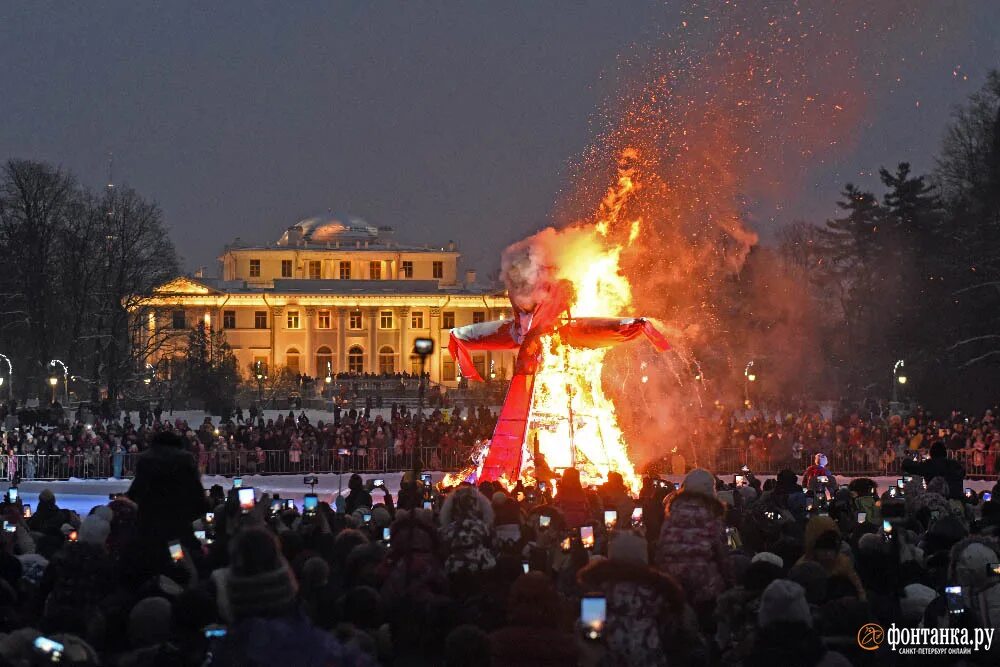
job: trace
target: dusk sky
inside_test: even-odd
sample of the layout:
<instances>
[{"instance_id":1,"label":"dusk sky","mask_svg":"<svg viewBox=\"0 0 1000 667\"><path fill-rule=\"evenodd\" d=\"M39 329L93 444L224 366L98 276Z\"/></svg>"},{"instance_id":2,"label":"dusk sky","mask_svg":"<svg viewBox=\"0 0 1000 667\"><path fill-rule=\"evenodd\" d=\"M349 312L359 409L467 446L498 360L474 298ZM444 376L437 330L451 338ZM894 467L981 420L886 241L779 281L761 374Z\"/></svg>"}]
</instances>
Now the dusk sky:
<instances>
[{"instance_id":1,"label":"dusk sky","mask_svg":"<svg viewBox=\"0 0 1000 667\"><path fill-rule=\"evenodd\" d=\"M662 44L667 30L679 20L673 1L620 3L357 3L171 2L151 9L146 3L108 2L73 4L0 2L0 158L30 158L58 163L93 187L106 181L108 152L114 152L114 181L130 185L160 204L187 270L206 264L213 273L221 246L237 236L252 242L273 241L296 220L330 211L361 216L373 224L394 226L403 241L442 244L453 238L464 253L465 267L496 268L502 247L544 226L569 178L569 165L592 143L597 110L621 88L620 57ZM1000 1L940 2L931 22L948 21L938 30L892 44L906 62L894 90L873 82L865 128L847 152L811 175L785 211L819 221L829 214L843 181L873 182L859 173L908 159L918 171L929 170L951 108L981 86L988 70L1000 66Z\"/></svg>"}]
</instances>

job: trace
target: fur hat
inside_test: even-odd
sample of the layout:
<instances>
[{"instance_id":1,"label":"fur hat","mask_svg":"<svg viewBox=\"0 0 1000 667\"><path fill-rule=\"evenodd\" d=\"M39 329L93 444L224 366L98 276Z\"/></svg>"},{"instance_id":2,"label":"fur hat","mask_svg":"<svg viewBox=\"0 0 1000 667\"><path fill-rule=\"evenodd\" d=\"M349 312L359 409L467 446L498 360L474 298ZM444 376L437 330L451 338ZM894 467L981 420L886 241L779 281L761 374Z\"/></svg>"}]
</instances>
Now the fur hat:
<instances>
[{"instance_id":1,"label":"fur hat","mask_svg":"<svg viewBox=\"0 0 1000 667\"><path fill-rule=\"evenodd\" d=\"M805 591L798 583L785 579L777 579L766 587L761 597L758 618L759 627L763 628L780 622L803 624L809 627L813 626L813 618L805 595Z\"/></svg>"},{"instance_id":2,"label":"fur hat","mask_svg":"<svg viewBox=\"0 0 1000 667\"><path fill-rule=\"evenodd\" d=\"M715 477L707 470L700 468L696 468L689 472L685 477L682 484L682 490L697 493L715 498Z\"/></svg>"},{"instance_id":3,"label":"fur hat","mask_svg":"<svg viewBox=\"0 0 1000 667\"><path fill-rule=\"evenodd\" d=\"M644 565L648 564L648 548L647 541L639 535L631 532L616 531L612 533L608 549L608 556L610 560L626 562Z\"/></svg>"},{"instance_id":4,"label":"fur hat","mask_svg":"<svg viewBox=\"0 0 1000 667\"><path fill-rule=\"evenodd\" d=\"M88 543L103 546L107 540L111 530L111 526L109 522L97 515L93 514L84 519L79 529L78 536L80 542Z\"/></svg>"},{"instance_id":5,"label":"fur hat","mask_svg":"<svg viewBox=\"0 0 1000 667\"><path fill-rule=\"evenodd\" d=\"M40 502L54 502L55 498L54 493L50 489L46 488L40 492L38 497Z\"/></svg>"},{"instance_id":6,"label":"fur hat","mask_svg":"<svg viewBox=\"0 0 1000 667\"><path fill-rule=\"evenodd\" d=\"M766 552L760 552L753 556L750 563L765 562L773 564L779 568L783 568L784 562L782 558L776 554L764 551Z\"/></svg>"},{"instance_id":7,"label":"fur hat","mask_svg":"<svg viewBox=\"0 0 1000 667\"><path fill-rule=\"evenodd\" d=\"M149 597L140 601L134 606L129 614L128 634L130 642L133 648L141 648L155 645L169 640L171 634L172 612L171 604L167 599L160 597Z\"/></svg>"},{"instance_id":8,"label":"fur hat","mask_svg":"<svg viewBox=\"0 0 1000 667\"><path fill-rule=\"evenodd\" d=\"M937 593L932 589L922 584L914 583L905 587L903 591L904 595L900 600L903 622L910 625L915 625L920 622L928 605L937 597Z\"/></svg>"}]
</instances>

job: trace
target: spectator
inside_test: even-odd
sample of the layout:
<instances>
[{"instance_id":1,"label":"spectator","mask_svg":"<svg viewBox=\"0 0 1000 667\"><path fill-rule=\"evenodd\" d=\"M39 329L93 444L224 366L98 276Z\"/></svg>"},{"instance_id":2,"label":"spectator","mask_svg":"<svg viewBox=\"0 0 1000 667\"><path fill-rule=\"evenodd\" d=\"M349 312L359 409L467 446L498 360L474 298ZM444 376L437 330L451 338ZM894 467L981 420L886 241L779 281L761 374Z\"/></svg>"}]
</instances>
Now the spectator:
<instances>
[{"instance_id":1,"label":"spectator","mask_svg":"<svg viewBox=\"0 0 1000 667\"><path fill-rule=\"evenodd\" d=\"M920 475L929 483L935 478L939 477L944 479L948 486L948 497L957 500L961 500L963 496L963 482L965 475L962 465L957 461L948 458L947 448L942 442L935 442L930 449L930 459L920 462L909 460L903 462L903 470L914 475Z\"/></svg>"}]
</instances>

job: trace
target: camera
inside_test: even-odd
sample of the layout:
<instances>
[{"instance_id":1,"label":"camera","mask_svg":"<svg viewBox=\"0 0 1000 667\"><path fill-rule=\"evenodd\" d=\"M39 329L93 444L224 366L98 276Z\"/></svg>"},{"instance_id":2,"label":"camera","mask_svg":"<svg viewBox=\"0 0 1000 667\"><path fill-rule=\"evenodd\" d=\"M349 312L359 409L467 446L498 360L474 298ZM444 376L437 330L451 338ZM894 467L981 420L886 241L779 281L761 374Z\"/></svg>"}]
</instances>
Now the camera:
<instances>
[{"instance_id":1,"label":"camera","mask_svg":"<svg viewBox=\"0 0 1000 667\"><path fill-rule=\"evenodd\" d=\"M607 607L605 596L588 595L580 599L580 621L585 638L589 640L596 640L600 639L606 619Z\"/></svg>"},{"instance_id":2,"label":"camera","mask_svg":"<svg viewBox=\"0 0 1000 667\"><path fill-rule=\"evenodd\" d=\"M168 547L171 560L176 563L182 561L184 557L183 549L180 543L176 540L169 543Z\"/></svg>"},{"instance_id":3,"label":"camera","mask_svg":"<svg viewBox=\"0 0 1000 667\"><path fill-rule=\"evenodd\" d=\"M26 519L31 518L32 514L31 505L26 503L23 507L23 517Z\"/></svg>"},{"instance_id":4,"label":"camera","mask_svg":"<svg viewBox=\"0 0 1000 667\"><path fill-rule=\"evenodd\" d=\"M17 528L15 524L11 524L9 521L3 521L3 528L4 532L15 533Z\"/></svg>"},{"instance_id":5,"label":"camera","mask_svg":"<svg viewBox=\"0 0 1000 667\"><path fill-rule=\"evenodd\" d=\"M593 526L581 526L579 529L579 534L582 546L589 550L593 549L595 545L594 528Z\"/></svg>"},{"instance_id":6,"label":"camera","mask_svg":"<svg viewBox=\"0 0 1000 667\"><path fill-rule=\"evenodd\" d=\"M237 494L239 506L242 514L246 514L253 510L255 506L255 492L253 487L240 487Z\"/></svg>"},{"instance_id":7,"label":"camera","mask_svg":"<svg viewBox=\"0 0 1000 667\"><path fill-rule=\"evenodd\" d=\"M316 514L318 510L318 495L311 493L303 495L303 516L312 516Z\"/></svg>"},{"instance_id":8,"label":"camera","mask_svg":"<svg viewBox=\"0 0 1000 667\"><path fill-rule=\"evenodd\" d=\"M741 487L746 485L746 477L743 475L734 475L734 485L737 487Z\"/></svg>"},{"instance_id":9,"label":"camera","mask_svg":"<svg viewBox=\"0 0 1000 667\"><path fill-rule=\"evenodd\" d=\"M422 504L422 508L425 510L433 510L433 505L432 501L428 500L424 500Z\"/></svg>"},{"instance_id":10,"label":"camera","mask_svg":"<svg viewBox=\"0 0 1000 667\"><path fill-rule=\"evenodd\" d=\"M604 510L604 523L607 530L611 531L615 529L617 524L617 510Z\"/></svg>"},{"instance_id":11,"label":"camera","mask_svg":"<svg viewBox=\"0 0 1000 667\"><path fill-rule=\"evenodd\" d=\"M39 636L34 640L33 645L34 649L39 653L47 657L51 662L55 663L60 662L65 648L63 644L43 636Z\"/></svg>"},{"instance_id":12,"label":"camera","mask_svg":"<svg viewBox=\"0 0 1000 667\"><path fill-rule=\"evenodd\" d=\"M862 524L865 523L867 517L867 513L865 512L857 512L856 516L856 520L858 524Z\"/></svg>"},{"instance_id":13,"label":"camera","mask_svg":"<svg viewBox=\"0 0 1000 667\"><path fill-rule=\"evenodd\" d=\"M220 626L209 626L204 629L204 635L206 639L220 639L226 637L227 633L227 628Z\"/></svg>"},{"instance_id":14,"label":"camera","mask_svg":"<svg viewBox=\"0 0 1000 667\"><path fill-rule=\"evenodd\" d=\"M12 504L17 502L18 498L18 488L15 486L11 486L7 491L8 502Z\"/></svg>"},{"instance_id":15,"label":"camera","mask_svg":"<svg viewBox=\"0 0 1000 667\"><path fill-rule=\"evenodd\" d=\"M382 532L382 540L385 545L388 546L390 545L391 535L391 531L390 527L383 527Z\"/></svg>"},{"instance_id":16,"label":"camera","mask_svg":"<svg viewBox=\"0 0 1000 667\"><path fill-rule=\"evenodd\" d=\"M380 479L374 479L373 482L373 487L377 488L379 487L383 487L385 486L384 479L378 478Z\"/></svg>"},{"instance_id":17,"label":"camera","mask_svg":"<svg viewBox=\"0 0 1000 667\"><path fill-rule=\"evenodd\" d=\"M548 528L551 523L551 516L549 515L542 514L538 516L539 522L539 528Z\"/></svg>"},{"instance_id":18,"label":"camera","mask_svg":"<svg viewBox=\"0 0 1000 667\"><path fill-rule=\"evenodd\" d=\"M524 560L523 562L522 560L522 571L525 575L526 574L530 571L530 565L528 561Z\"/></svg>"},{"instance_id":19,"label":"camera","mask_svg":"<svg viewBox=\"0 0 1000 667\"><path fill-rule=\"evenodd\" d=\"M631 522L633 527L638 527L642 526L643 522L643 507L635 507L631 515Z\"/></svg>"},{"instance_id":20,"label":"camera","mask_svg":"<svg viewBox=\"0 0 1000 667\"><path fill-rule=\"evenodd\" d=\"M961 614L965 612L963 594L963 590L961 586L946 586L944 590L945 594L946 602L949 614Z\"/></svg>"},{"instance_id":21,"label":"camera","mask_svg":"<svg viewBox=\"0 0 1000 667\"><path fill-rule=\"evenodd\" d=\"M725 531L726 533L727 543L730 549L736 550L742 547L742 541L738 529L734 527L727 527Z\"/></svg>"},{"instance_id":22,"label":"camera","mask_svg":"<svg viewBox=\"0 0 1000 667\"><path fill-rule=\"evenodd\" d=\"M366 513L363 513L362 517L363 523L363 524L368 525L371 521L372 516L370 512Z\"/></svg>"},{"instance_id":23,"label":"camera","mask_svg":"<svg viewBox=\"0 0 1000 667\"><path fill-rule=\"evenodd\" d=\"M305 476L303 479L303 485L310 485L314 486L319 484L318 476Z\"/></svg>"},{"instance_id":24,"label":"camera","mask_svg":"<svg viewBox=\"0 0 1000 667\"><path fill-rule=\"evenodd\" d=\"M421 482L425 485L431 485L432 481L431 473L421 473L420 478Z\"/></svg>"},{"instance_id":25,"label":"camera","mask_svg":"<svg viewBox=\"0 0 1000 667\"><path fill-rule=\"evenodd\" d=\"M233 480L233 488L238 489L242 487L242 477L234 477Z\"/></svg>"}]
</instances>

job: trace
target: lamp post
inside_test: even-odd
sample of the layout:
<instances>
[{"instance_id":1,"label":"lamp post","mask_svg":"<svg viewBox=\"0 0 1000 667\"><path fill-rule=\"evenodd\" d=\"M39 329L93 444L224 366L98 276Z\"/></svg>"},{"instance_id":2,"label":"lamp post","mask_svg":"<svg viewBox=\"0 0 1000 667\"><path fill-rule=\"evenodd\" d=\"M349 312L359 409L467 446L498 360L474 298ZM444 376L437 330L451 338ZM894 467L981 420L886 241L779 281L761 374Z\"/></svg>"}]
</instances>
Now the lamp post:
<instances>
[{"instance_id":1,"label":"lamp post","mask_svg":"<svg viewBox=\"0 0 1000 667\"><path fill-rule=\"evenodd\" d=\"M262 364L259 360L255 362L255 376L258 387L258 401L259 409L263 410L262 397L263 383L266 378L263 372Z\"/></svg>"},{"instance_id":2,"label":"lamp post","mask_svg":"<svg viewBox=\"0 0 1000 667\"><path fill-rule=\"evenodd\" d=\"M8 373L6 384L7 384L7 396L9 402L12 398L13 374L12 367L12 363L6 355L0 353L0 359L7 363ZM2 378L0 378L0 382L2 382Z\"/></svg>"},{"instance_id":3,"label":"lamp post","mask_svg":"<svg viewBox=\"0 0 1000 667\"><path fill-rule=\"evenodd\" d=\"M753 370L754 360L750 360L745 367L744 373L745 377L745 399L744 404L746 408L750 408L749 389L750 383L756 382L757 376Z\"/></svg>"},{"instance_id":4,"label":"lamp post","mask_svg":"<svg viewBox=\"0 0 1000 667\"><path fill-rule=\"evenodd\" d=\"M422 413L424 400L425 384L425 370L426 358L432 354L434 350L434 340L429 338L417 338L414 342L413 353L419 356L420 362L420 372L418 388L418 414L416 424L416 446L414 456L414 480L419 478L419 468L421 441L422 419Z\"/></svg>"},{"instance_id":5,"label":"lamp post","mask_svg":"<svg viewBox=\"0 0 1000 667\"><path fill-rule=\"evenodd\" d=\"M905 385L907 381L907 375L900 373L900 369L905 368L905 361L901 359L896 361L893 367L892 396L892 403L898 403L898 394L897 390L899 385Z\"/></svg>"},{"instance_id":6,"label":"lamp post","mask_svg":"<svg viewBox=\"0 0 1000 667\"><path fill-rule=\"evenodd\" d=\"M69 373L68 366L62 361L58 359L53 359L49 362L49 366L52 370L54 374L50 378L50 384L53 388L53 404L55 401L55 387L58 382L57 377L55 374L56 366L61 367L63 376L64 386L65 400L67 407L69 404L69 398L68 387Z\"/></svg>"}]
</instances>

